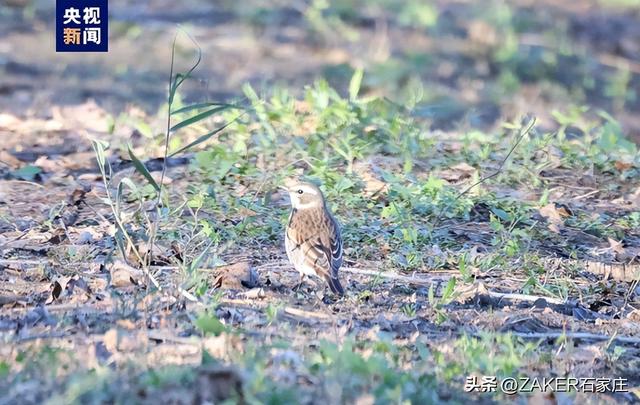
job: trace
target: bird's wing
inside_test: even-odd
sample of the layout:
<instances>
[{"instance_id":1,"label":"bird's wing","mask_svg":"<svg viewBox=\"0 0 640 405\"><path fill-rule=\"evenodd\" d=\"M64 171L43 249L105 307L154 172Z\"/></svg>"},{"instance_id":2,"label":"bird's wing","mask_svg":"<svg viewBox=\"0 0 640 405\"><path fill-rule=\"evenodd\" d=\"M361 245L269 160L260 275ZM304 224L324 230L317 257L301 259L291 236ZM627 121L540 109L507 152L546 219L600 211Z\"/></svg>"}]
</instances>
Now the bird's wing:
<instances>
[{"instance_id":1,"label":"bird's wing","mask_svg":"<svg viewBox=\"0 0 640 405\"><path fill-rule=\"evenodd\" d=\"M286 234L289 257L293 263L312 268L320 277L337 277L337 272L342 262L342 242L337 224L333 218L329 218L319 227L315 227L314 231L312 227L300 226L288 226Z\"/></svg>"},{"instance_id":2,"label":"bird's wing","mask_svg":"<svg viewBox=\"0 0 640 405\"><path fill-rule=\"evenodd\" d=\"M331 235L326 245L330 249L325 250L325 254L329 260L330 265L331 269L331 273L333 277L337 277L338 270L342 264L343 256L343 246L340 229L335 219L331 218L331 225L329 235Z\"/></svg>"},{"instance_id":3,"label":"bird's wing","mask_svg":"<svg viewBox=\"0 0 640 405\"><path fill-rule=\"evenodd\" d=\"M324 254L325 262L329 271L328 275L329 275L333 278L337 278L338 271L342 263L343 251L341 234L338 223L331 217L326 217L321 235L315 240L315 248Z\"/></svg>"}]
</instances>

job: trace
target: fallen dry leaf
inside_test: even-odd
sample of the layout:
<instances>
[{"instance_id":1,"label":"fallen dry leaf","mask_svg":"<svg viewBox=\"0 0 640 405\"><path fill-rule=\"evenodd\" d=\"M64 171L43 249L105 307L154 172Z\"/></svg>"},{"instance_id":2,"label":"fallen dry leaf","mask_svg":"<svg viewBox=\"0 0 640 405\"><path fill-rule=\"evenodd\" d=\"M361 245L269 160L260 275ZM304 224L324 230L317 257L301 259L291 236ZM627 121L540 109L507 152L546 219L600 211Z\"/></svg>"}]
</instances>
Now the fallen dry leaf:
<instances>
[{"instance_id":1,"label":"fallen dry leaf","mask_svg":"<svg viewBox=\"0 0 640 405\"><path fill-rule=\"evenodd\" d=\"M55 281L52 284L52 288L51 293L49 297L45 302L45 304L49 304L58 299L64 289L69 278L70 277L63 277Z\"/></svg>"},{"instance_id":2,"label":"fallen dry leaf","mask_svg":"<svg viewBox=\"0 0 640 405\"><path fill-rule=\"evenodd\" d=\"M443 170L438 173L438 177L439 177L449 182L455 183L469 178L473 176L477 169L470 165L464 162L462 162L451 167Z\"/></svg>"},{"instance_id":3,"label":"fallen dry leaf","mask_svg":"<svg viewBox=\"0 0 640 405\"><path fill-rule=\"evenodd\" d=\"M229 289L255 288L259 283L259 278L255 269L247 262L239 262L233 264L217 267L214 269L215 277L215 284L216 288Z\"/></svg>"},{"instance_id":4,"label":"fallen dry leaf","mask_svg":"<svg viewBox=\"0 0 640 405\"><path fill-rule=\"evenodd\" d=\"M131 352L148 346L148 339L145 331L141 330L135 331L128 331L116 328L112 328L103 335L103 344L108 351L113 353L122 352Z\"/></svg>"},{"instance_id":5,"label":"fallen dry leaf","mask_svg":"<svg viewBox=\"0 0 640 405\"><path fill-rule=\"evenodd\" d=\"M214 358L225 358L228 354L228 353L241 347L241 338L238 336L224 332L217 336L208 336L202 339L203 348Z\"/></svg>"},{"instance_id":6,"label":"fallen dry leaf","mask_svg":"<svg viewBox=\"0 0 640 405\"><path fill-rule=\"evenodd\" d=\"M498 41L498 35L495 27L491 25L485 21L480 19L474 19L469 23L468 30L468 34L469 40L476 46L483 47L492 47L496 45Z\"/></svg>"},{"instance_id":7,"label":"fallen dry leaf","mask_svg":"<svg viewBox=\"0 0 640 405\"><path fill-rule=\"evenodd\" d=\"M150 172L151 176L157 184L160 184L161 179L162 175L162 172L156 171L152 171L154 172ZM172 183L173 183L173 179L169 177L165 174L164 178L162 178L162 185L168 185Z\"/></svg>"},{"instance_id":8,"label":"fallen dry leaf","mask_svg":"<svg viewBox=\"0 0 640 405\"><path fill-rule=\"evenodd\" d=\"M621 241L617 241L613 239L610 237L608 237L608 242L610 246L610 249L617 254L624 254L625 250Z\"/></svg>"},{"instance_id":9,"label":"fallen dry leaf","mask_svg":"<svg viewBox=\"0 0 640 405\"><path fill-rule=\"evenodd\" d=\"M555 233L559 234L564 225L563 215L559 211L554 203L550 203L538 209L539 214L547 220L548 225L548 229Z\"/></svg>"},{"instance_id":10,"label":"fallen dry leaf","mask_svg":"<svg viewBox=\"0 0 640 405\"><path fill-rule=\"evenodd\" d=\"M253 288L247 291L242 293L242 296L246 298L253 299L260 298L264 298L266 295L263 288L257 287L258 288Z\"/></svg>"},{"instance_id":11,"label":"fallen dry leaf","mask_svg":"<svg viewBox=\"0 0 640 405\"><path fill-rule=\"evenodd\" d=\"M24 162L23 162L16 158L8 152L4 150L0 150L0 162L1 162L5 165L14 170L19 168L24 165Z\"/></svg>"},{"instance_id":12,"label":"fallen dry leaf","mask_svg":"<svg viewBox=\"0 0 640 405\"><path fill-rule=\"evenodd\" d=\"M139 254L143 257L147 256L150 254L152 255L154 263L170 263L170 258L174 255L174 251L172 247L165 247L158 243L154 243L151 245L151 249L149 249L150 243L146 241L140 241L137 245L137 250ZM128 259L132 260L138 261L136 255L132 255L133 256Z\"/></svg>"},{"instance_id":13,"label":"fallen dry leaf","mask_svg":"<svg viewBox=\"0 0 640 405\"><path fill-rule=\"evenodd\" d=\"M91 190L91 187L87 186L85 187L81 187L75 188L69 196L67 200L67 204L69 205L73 205L77 206L84 201L87 192Z\"/></svg>"},{"instance_id":14,"label":"fallen dry leaf","mask_svg":"<svg viewBox=\"0 0 640 405\"><path fill-rule=\"evenodd\" d=\"M633 163L626 162L620 161L615 161L614 164L615 168L620 171L624 171L629 169L633 167Z\"/></svg>"},{"instance_id":15,"label":"fallen dry leaf","mask_svg":"<svg viewBox=\"0 0 640 405\"><path fill-rule=\"evenodd\" d=\"M109 270L111 279L110 285L117 288L128 287L136 285L139 285L139 280L143 280L143 273L142 271L131 266L123 261L118 259L107 266Z\"/></svg>"},{"instance_id":16,"label":"fallen dry leaf","mask_svg":"<svg viewBox=\"0 0 640 405\"><path fill-rule=\"evenodd\" d=\"M368 197L380 196L387 193L389 189L389 185L381 179L383 177L376 173L376 167L373 162L367 161L363 162L359 161L354 164L354 170L360 177L364 184L364 194Z\"/></svg>"},{"instance_id":17,"label":"fallen dry leaf","mask_svg":"<svg viewBox=\"0 0 640 405\"><path fill-rule=\"evenodd\" d=\"M59 277L52 283L50 296L48 298L44 303L47 305L65 296L71 296L78 290L84 292L88 298L92 293L91 289L85 280L76 274L74 277Z\"/></svg>"}]
</instances>

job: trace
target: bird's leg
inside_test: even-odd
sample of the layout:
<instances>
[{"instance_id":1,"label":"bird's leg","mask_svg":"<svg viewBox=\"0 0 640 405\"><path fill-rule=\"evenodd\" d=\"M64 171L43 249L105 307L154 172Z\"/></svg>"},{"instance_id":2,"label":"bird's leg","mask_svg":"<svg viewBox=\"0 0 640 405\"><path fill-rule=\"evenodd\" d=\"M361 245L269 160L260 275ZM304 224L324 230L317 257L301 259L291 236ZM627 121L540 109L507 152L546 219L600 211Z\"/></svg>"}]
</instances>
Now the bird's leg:
<instances>
[{"instance_id":1,"label":"bird's leg","mask_svg":"<svg viewBox=\"0 0 640 405\"><path fill-rule=\"evenodd\" d=\"M301 273L299 273L299 282L293 289L296 293L299 292L300 288L301 288L304 282L305 274Z\"/></svg>"}]
</instances>

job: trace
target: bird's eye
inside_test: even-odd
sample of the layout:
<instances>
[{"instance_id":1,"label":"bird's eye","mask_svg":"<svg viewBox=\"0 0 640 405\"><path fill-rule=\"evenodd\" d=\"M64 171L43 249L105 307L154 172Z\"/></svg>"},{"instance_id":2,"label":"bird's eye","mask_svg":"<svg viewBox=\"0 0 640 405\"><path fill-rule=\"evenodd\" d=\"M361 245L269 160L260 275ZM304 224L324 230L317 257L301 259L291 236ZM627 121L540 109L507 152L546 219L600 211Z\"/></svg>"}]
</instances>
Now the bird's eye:
<instances>
[{"instance_id":1,"label":"bird's eye","mask_svg":"<svg viewBox=\"0 0 640 405\"><path fill-rule=\"evenodd\" d=\"M303 191L304 190L300 189L296 192L299 194L303 194Z\"/></svg>"}]
</instances>

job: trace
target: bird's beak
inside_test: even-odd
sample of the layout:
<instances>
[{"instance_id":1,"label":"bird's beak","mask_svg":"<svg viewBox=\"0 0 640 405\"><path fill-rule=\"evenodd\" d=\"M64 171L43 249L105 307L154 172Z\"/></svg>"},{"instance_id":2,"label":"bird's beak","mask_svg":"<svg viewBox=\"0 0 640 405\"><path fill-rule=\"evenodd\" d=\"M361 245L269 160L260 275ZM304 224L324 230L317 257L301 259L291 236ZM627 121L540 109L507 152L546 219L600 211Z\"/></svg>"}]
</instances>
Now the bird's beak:
<instances>
[{"instance_id":1,"label":"bird's beak","mask_svg":"<svg viewBox=\"0 0 640 405\"><path fill-rule=\"evenodd\" d=\"M284 191L287 192L288 192L288 188L284 186L278 186L279 189Z\"/></svg>"}]
</instances>

